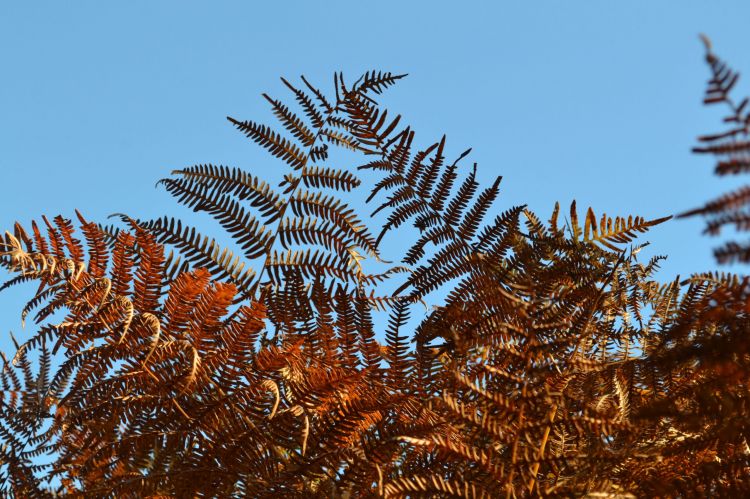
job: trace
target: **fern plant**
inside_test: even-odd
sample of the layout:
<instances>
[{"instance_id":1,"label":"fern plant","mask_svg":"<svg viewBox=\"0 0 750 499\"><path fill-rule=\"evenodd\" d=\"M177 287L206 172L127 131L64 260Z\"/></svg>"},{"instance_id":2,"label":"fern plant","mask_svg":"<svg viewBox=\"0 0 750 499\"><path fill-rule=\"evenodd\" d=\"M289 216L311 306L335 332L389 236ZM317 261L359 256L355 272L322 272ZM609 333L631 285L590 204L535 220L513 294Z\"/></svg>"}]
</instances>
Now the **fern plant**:
<instances>
[{"instance_id":1,"label":"fern plant","mask_svg":"<svg viewBox=\"0 0 750 499\"><path fill-rule=\"evenodd\" d=\"M284 80L301 112L265 95L284 131L230 118L236 128L291 168L277 189L241 168L201 164L177 170L160 184L182 204L213 216L241 255L171 216L148 221L122 214L120 226L101 226L78 216L83 241L70 221L60 217L5 233L0 263L13 275L3 288L31 280L40 286L21 312L38 326L1 368L0 430L3 492L23 497L229 497L498 497L603 495L740 494L747 492L747 352L742 338L748 309L746 282L731 276L698 275L685 282L658 283L653 277L661 257L640 263L634 237L667 219L596 217L591 208L580 218L574 202L564 223L557 206L547 224L522 205L493 216L500 178L481 189L474 168L463 169L468 150L452 161L446 158L446 137L420 149L411 129L374 99L401 76L371 71L350 86L337 73L331 98L304 79L299 87ZM358 170L378 175L368 197L385 220L377 235L370 233L357 210L345 204L341 194L361 187ZM392 231L415 239L385 272L373 272L367 262L384 263L380 242ZM359 169L332 167L332 147L342 147L366 157ZM414 305L427 300L438 302L415 327L410 319ZM384 309L390 316L381 331L372 314ZM385 281L394 282L392 294L380 292Z\"/></svg>"},{"instance_id":2,"label":"fern plant","mask_svg":"<svg viewBox=\"0 0 750 499\"><path fill-rule=\"evenodd\" d=\"M722 105L729 111L723 122L727 125L727 129L721 132L702 136L698 138L701 145L693 149L694 153L714 155L717 159L715 174L720 176L737 175L750 171L750 111L748 107L749 98L745 98L738 102L732 96L732 92L739 80L739 74L713 53L710 39L701 36L706 48L706 61L709 66L711 73L703 102L707 105ZM750 215L747 208L750 203L750 187L745 186L707 202L704 206L684 212L680 216L685 217L701 215L707 220L704 233L715 236L719 234L724 227L731 226L741 232L750 228ZM750 244L736 241L730 241L713 251L718 263L745 262L750 261Z\"/></svg>"}]
</instances>

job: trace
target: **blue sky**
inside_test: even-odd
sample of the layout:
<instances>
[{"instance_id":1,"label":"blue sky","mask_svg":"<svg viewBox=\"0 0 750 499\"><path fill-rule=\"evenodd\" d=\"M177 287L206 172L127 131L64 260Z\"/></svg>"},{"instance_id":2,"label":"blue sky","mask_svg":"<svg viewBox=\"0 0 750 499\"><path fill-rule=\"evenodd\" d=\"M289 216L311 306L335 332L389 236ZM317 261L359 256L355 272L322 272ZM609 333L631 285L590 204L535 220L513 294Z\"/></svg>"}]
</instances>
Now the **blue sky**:
<instances>
[{"instance_id":1,"label":"blue sky","mask_svg":"<svg viewBox=\"0 0 750 499\"><path fill-rule=\"evenodd\" d=\"M683 211L731 188L733 182L712 177L712 160L690 155L695 136L718 129L719 114L700 105L707 73L697 35L703 31L713 38L717 53L749 76L750 3L685 1L401 2L194 2L190 1L70 2L1 2L0 7L0 54L2 62L0 102L0 171L3 179L0 200L0 225L5 229L43 214L72 216L76 207L90 219L102 221L114 211L145 218L178 212L170 195L153 185L172 169L204 162L244 167L263 177L279 179L279 163L231 128L224 116L271 122L271 115L261 93L288 98L278 76L293 78L303 74L326 90L337 69L353 76L371 68L410 73L388 96L385 102L417 130L417 140L426 145L447 133L449 149L456 154L471 146L483 181L504 175L498 208L526 203L546 220L556 200L566 207L572 199L611 215L639 214L651 219ZM644 238L653 243L644 253L670 255L661 275L664 279L715 268L710 249L719 242L702 236L700 220L678 220L659 227ZM2 330L19 329L17 298L12 292L1 296ZM385 256L398 257L398 241L391 240ZM740 80L740 91L750 92L747 80Z\"/></svg>"}]
</instances>

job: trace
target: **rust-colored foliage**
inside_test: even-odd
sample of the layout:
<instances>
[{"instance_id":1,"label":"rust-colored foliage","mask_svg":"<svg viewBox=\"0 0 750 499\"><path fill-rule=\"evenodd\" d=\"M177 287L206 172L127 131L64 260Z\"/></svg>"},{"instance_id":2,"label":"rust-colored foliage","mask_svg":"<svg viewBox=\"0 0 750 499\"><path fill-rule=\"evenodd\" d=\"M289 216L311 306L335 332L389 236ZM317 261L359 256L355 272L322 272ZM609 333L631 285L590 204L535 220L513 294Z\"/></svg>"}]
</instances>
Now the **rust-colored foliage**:
<instances>
[{"instance_id":1,"label":"rust-colored foliage","mask_svg":"<svg viewBox=\"0 0 750 499\"><path fill-rule=\"evenodd\" d=\"M705 105L722 105L729 111L723 121L728 127L724 131L699 137L700 146L693 148L694 153L714 155L717 159L715 174L720 176L737 175L750 172L750 109L748 105L750 99L745 98L738 102L732 97L732 92L739 79L739 75L713 53L710 40L702 35L706 48L706 59L711 71L711 75L704 99ZM737 231L744 232L750 228L750 186L744 186L708 202L704 206L686 212L680 215L684 217L702 215L706 220L705 234L719 235L722 229L732 225ZM714 253L718 263L750 262L750 243L744 242L730 241L715 249Z\"/></svg>"},{"instance_id":2,"label":"rust-colored foliage","mask_svg":"<svg viewBox=\"0 0 750 499\"><path fill-rule=\"evenodd\" d=\"M742 495L750 493L747 395L750 349L747 339L748 281L732 276L707 274L664 284L653 279L661 257L639 262L634 236L667 219L596 217L591 208L581 220L574 202L563 225L557 206L546 223L521 205L485 220L499 192L500 178L481 189L474 168L463 171L464 152L454 161L445 160L446 137L418 150L412 130L380 107L374 98L401 76L371 71L349 87L337 73L331 99L303 78L301 87L284 80L302 111L299 115L281 101L265 96L286 132L230 118L232 125L291 167L277 190L243 169L202 164L177 170L161 184L184 205L211 214L226 232L238 254L176 219L138 220L122 214L119 227L102 227L79 217L81 242L72 222L61 217L5 234L1 263L14 275L4 287L31 280L39 287L21 314L39 326L0 371L4 393L0 414L2 491L20 497L80 496L85 497L452 497ZM342 196L363 184L355 170L332 167L334 145L369 156L359 170L377 175L368 200L380 199L375 211L385 218L374 236ZM392 230L415 240L403 248L402 267L383 261L379 242ZM413 306L438 301L416 325L410 319ZM386 311L390 318L381 329L373 318L375 311Z\"/></svg>"}]
</instances>

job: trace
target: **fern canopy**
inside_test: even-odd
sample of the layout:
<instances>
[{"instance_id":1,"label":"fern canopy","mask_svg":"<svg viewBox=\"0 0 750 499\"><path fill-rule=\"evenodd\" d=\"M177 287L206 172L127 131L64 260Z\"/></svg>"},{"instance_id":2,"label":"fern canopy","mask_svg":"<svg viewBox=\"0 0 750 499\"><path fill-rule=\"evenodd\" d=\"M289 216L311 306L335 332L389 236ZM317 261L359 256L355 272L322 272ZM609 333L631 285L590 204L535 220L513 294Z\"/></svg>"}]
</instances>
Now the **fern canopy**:
<instances>
[{"instance_id":1,"label":"fern canopy","mask_svg":"<svg viewBox=\"0 0 750 499\"><path fill-rule=\"evenodd\" d=\"M697 274L684 281L659 282L654 277L662 257L640 262L636 237L670 218L596 216L591 207L580 217L574 201L564 224L557 204L547 223L523 205L497 210L501 178L480 186L476 168L464 165L470 150L448 159L445 136L421 148L412 130L375 100L403 76L372 70L350 85L337 73L330 97L302 77L300 84L282 80L293 96L293 104L263 94L281 127L228 118L233 127L288 166L280 185L273 186L242 168L202 163L176 170L159 184L187 208L208 214L224 232L210 236L172 216L147 221L124 213L112 227L57 217L4 233L0 262L12 275L2 289L28 281L39 286L20 314L34 324L34 332L17 342L13 357L2 356L0 414L0 491L18 497L315 497L742 496L750 493L747 407L750 366L748 279L729 274ZM742 171L747 124L745 104L727 100L737 76L708 52L713 76L705 102L729 102L736 130L704 138L702 152L728 156L719 171ZM740 191L693 212L719 217L709 227L740 223L746 194ZM360 206L346 204L346 194L368 185L368 200L384 222L372 233ZM365 156L358 168L334 161L336 147ZM381 241L398 236L403 253L384 256Z\"/></svg>"}]
</instances>

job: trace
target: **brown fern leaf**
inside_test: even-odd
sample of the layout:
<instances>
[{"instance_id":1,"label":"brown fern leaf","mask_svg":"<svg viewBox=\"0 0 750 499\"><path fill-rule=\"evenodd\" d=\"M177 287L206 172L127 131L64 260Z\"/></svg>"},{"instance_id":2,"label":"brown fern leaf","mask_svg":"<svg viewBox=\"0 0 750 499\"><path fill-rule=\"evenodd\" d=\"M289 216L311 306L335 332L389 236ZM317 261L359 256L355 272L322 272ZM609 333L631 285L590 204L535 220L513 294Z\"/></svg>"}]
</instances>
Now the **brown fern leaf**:
<instances>
[{"instance_id":1,"label":"brown fern leaf","mask_svg":"<svg viewBox=\"0 0 750 499\"><path fill-rule=\"evenodd\" d=\"M739 174L747 171L750 160L750 111L747 97L738 103L730 95L740 76L713 53L710 40L702 35L706 48L706 60L711 71L711 75L704 100L704 104L722 104L728 109L728 114L723 120L728 126L727 131L699 137L700 146L692 150L699 154L711 154L717 158L715 173L719 175ZM750 188L743 187L709 202L701 207L684 212L678 217L703 216L706 220L706 233L713 235L719 234L722 227L733 224L738 231L747 231L748 206ZM723 247L715 249L715 256L719 263L727 263L735 261L744 262L748 261L748 257L746 245L730 240Z\"/></svg>"}]
</instances>

